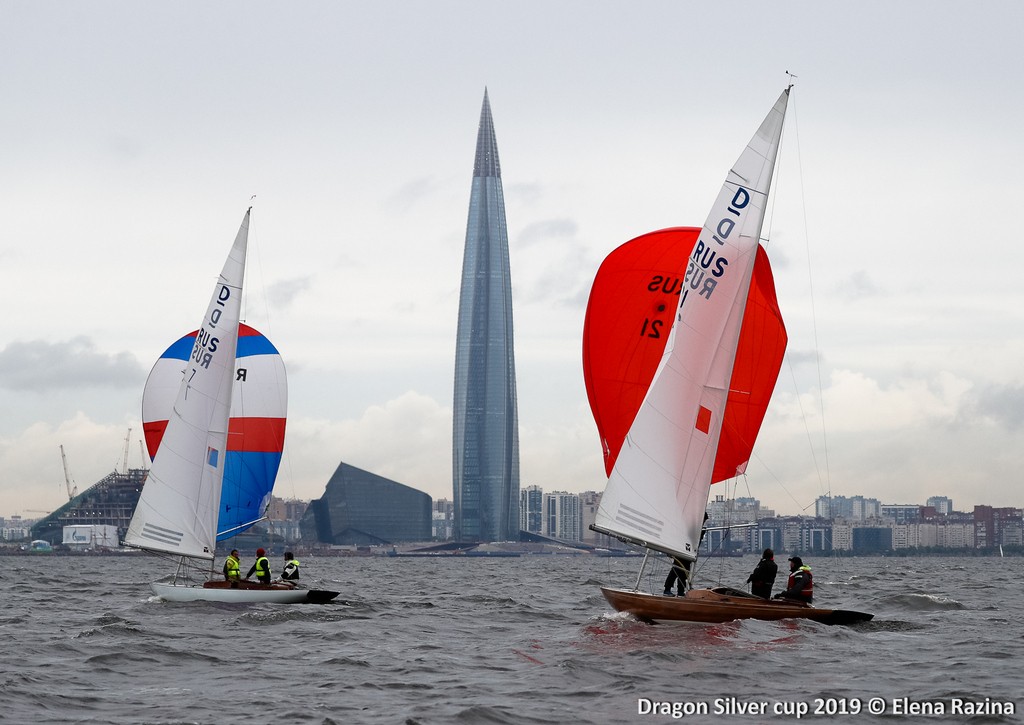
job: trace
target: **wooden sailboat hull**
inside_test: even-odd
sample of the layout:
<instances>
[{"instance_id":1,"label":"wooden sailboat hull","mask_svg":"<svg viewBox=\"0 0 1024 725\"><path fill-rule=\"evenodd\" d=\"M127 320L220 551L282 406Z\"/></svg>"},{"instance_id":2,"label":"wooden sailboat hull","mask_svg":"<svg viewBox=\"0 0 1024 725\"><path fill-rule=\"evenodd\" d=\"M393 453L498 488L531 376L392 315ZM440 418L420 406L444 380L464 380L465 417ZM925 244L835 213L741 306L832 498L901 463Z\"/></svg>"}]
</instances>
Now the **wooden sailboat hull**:
<instances>
[{"instance_id":1,"label":"wooden sailboat hull","mask_svg":"<svg viewBox=\"0 0 1024 725\"><path fill-rule=\"evenodd\" d=\"M166 601L182 602L205 601L231 603L323 603L333 600L339 593L333 591L297 588L282 584L265 585L252 582L237 582L214 581L199 585L168 584L155 582L151 584L152 592Z\"/></svg>"},{"instance_id":2,"label":"wooden sailboat hull","mask_svg":"<svg viewBox=\"0 0 1024 725\"><path fill-rule=\"evenodd\" d=\"M873 614L844 610L820 609L798 602L779 600L765 600L738 590L723 588L691 590L682 597L661 596L634 591L602 587L602 593L616 611L627 612L643 620L653 622L682 621L708 623L721 623L741 619L777 620L793 618L809 619L826 624L850 624L873 619Z\"/></svg>"}]
</instances>

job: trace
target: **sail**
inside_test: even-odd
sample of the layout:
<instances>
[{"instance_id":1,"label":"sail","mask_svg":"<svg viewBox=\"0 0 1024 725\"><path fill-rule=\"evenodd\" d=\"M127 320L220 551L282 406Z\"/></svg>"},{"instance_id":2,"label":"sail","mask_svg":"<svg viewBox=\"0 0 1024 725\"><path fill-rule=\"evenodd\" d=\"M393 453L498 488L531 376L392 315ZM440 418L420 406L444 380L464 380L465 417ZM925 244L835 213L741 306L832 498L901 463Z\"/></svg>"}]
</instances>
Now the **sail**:
<instances>
[{"instance_id":1,"label":"sail","mask_svg":"<svg viewBox=\"0 0 1024 725\"><path fill-rule=\"evenodd\" d=\"M285 367L281 355L269 339L251 326L240 322L224 470L217 526L217 540L230 537L248 528L263 517L281 462L285 433L287 402L287 383ZM143 392L143 425L149 456L155 457L169 419L185 365L193 349L197 330L180 338L165 350L150 372Z\"/></svg>"},{"instance_id":2,"label":"sail","mask_svg":"<svg viewBox=\"0 0 1024 725\"><path fill-rule=\"evenodd\" d=\"M683 286L683 273L701 229L679 226L648 233L623 244L606 257L595 276L586 313L583 336L583 368L588 397L602 443L606 473L610 475L620 449L662 357ZM767 254L759 248L746 308L711 483L731 478L745 469L781 366L787 340Z\"/></svg>"},{"instance_id":3,"label":"sail","mask_svg":"<svg viewBox=\"0 0 1024 725\"><path fill-rule=\"evenodd\" d=\"M596 517L595 528L645 546L692 561L696 557L749 290L758 253L760 233L789 94L788 88L780 97L727 176L687 262L679 303L663 356L616 458Z\"/></svg>"},{"instance_id":4,"label":"sail","mask_svg":"<svg viewBox=\"0 0 1024 725\"><path fill-rule=\"evenodd\" d=\"M240 312L240 302L244 273L250 215L247 211L217 283L179 385L167 426L125 538L126 545L184 556L210 559L214 556L217 516L225 457Z\"/></svg>"}]
</instances>

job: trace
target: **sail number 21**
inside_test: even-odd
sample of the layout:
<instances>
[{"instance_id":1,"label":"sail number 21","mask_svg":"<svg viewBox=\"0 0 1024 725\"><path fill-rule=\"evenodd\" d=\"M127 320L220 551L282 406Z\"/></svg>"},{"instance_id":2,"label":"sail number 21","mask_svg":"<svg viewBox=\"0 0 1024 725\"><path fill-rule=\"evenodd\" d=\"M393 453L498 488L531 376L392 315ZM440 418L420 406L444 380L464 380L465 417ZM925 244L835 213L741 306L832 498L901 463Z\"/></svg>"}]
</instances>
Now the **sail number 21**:
<instances>
[{"instance_id":1,"label":"sail number 21","mask_svg":"<svg viewBox=\"0 0 1024 725\"><path fill-rule=\"evenodd\" d=\"M645 318L643 324L641 331L641 337L647 337L657 339L661 338L661 330L664 324L663 320Z\"/></svg>"}]
</instances>

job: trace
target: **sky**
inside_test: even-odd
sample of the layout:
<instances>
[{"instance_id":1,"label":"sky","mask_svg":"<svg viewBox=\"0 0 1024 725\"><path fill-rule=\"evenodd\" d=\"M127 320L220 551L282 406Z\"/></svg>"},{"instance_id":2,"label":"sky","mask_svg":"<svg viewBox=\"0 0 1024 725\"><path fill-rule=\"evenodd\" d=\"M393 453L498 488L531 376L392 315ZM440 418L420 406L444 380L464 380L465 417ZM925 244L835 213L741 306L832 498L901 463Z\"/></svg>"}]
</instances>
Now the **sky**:
<instances>
[{"instance_id":1,"label":"sky","mask_svg":"<svg viewBox=\"0 0 1024 725\"><path fill-rule=\"evenodd\" d=\"M782 514L812 513L815 498L826 493L922 505L930 495L949 496L959 511L981 504L1020 507L1024 448L1024 240L1021 229L1024 107L1020 69L1024 6L1016 2L610 2L606 0L494 2L467 0L272 3L0 2L0 516L38 517L67 501L60 445L80 491L123 465L141 466L141 395L148 371L168 344L197 327L246 207L253 203L245 318L277 344L289 371L289 421L276 496L316 499L342 460L445 499L452 497L452 393L458 295L477 127L485 87L492 106L505 192L513 289L522 484L567 491L602 490L606 477L582 378L581 337L589 287L604 256L634 236L669 226L702 225L726 173L786 84L796 76L765 236L790 341L786 362L746 476L712 493L755 497Z\"/></svg>"}]
</instances>

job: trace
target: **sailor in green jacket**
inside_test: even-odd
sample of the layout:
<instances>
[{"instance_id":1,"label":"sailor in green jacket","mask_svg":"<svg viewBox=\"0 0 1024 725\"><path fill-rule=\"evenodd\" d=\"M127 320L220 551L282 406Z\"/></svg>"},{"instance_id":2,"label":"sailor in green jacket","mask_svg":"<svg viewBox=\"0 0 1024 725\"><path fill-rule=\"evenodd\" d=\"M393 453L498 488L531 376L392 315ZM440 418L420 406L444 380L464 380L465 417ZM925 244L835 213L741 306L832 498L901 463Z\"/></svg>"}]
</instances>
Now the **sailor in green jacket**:
<instances>
[{"instance_id":1,"label":"sailor in green jacket","mask_svg":"<svg viewBox=\"0 0 1024 725\"><path fill-rule=\"evenodd\" d=\"M224 578L228 581L236 581L240 579L240 561L238 551L233 549L226 559L223 568Z\"/></svg>"}]
</instances>

